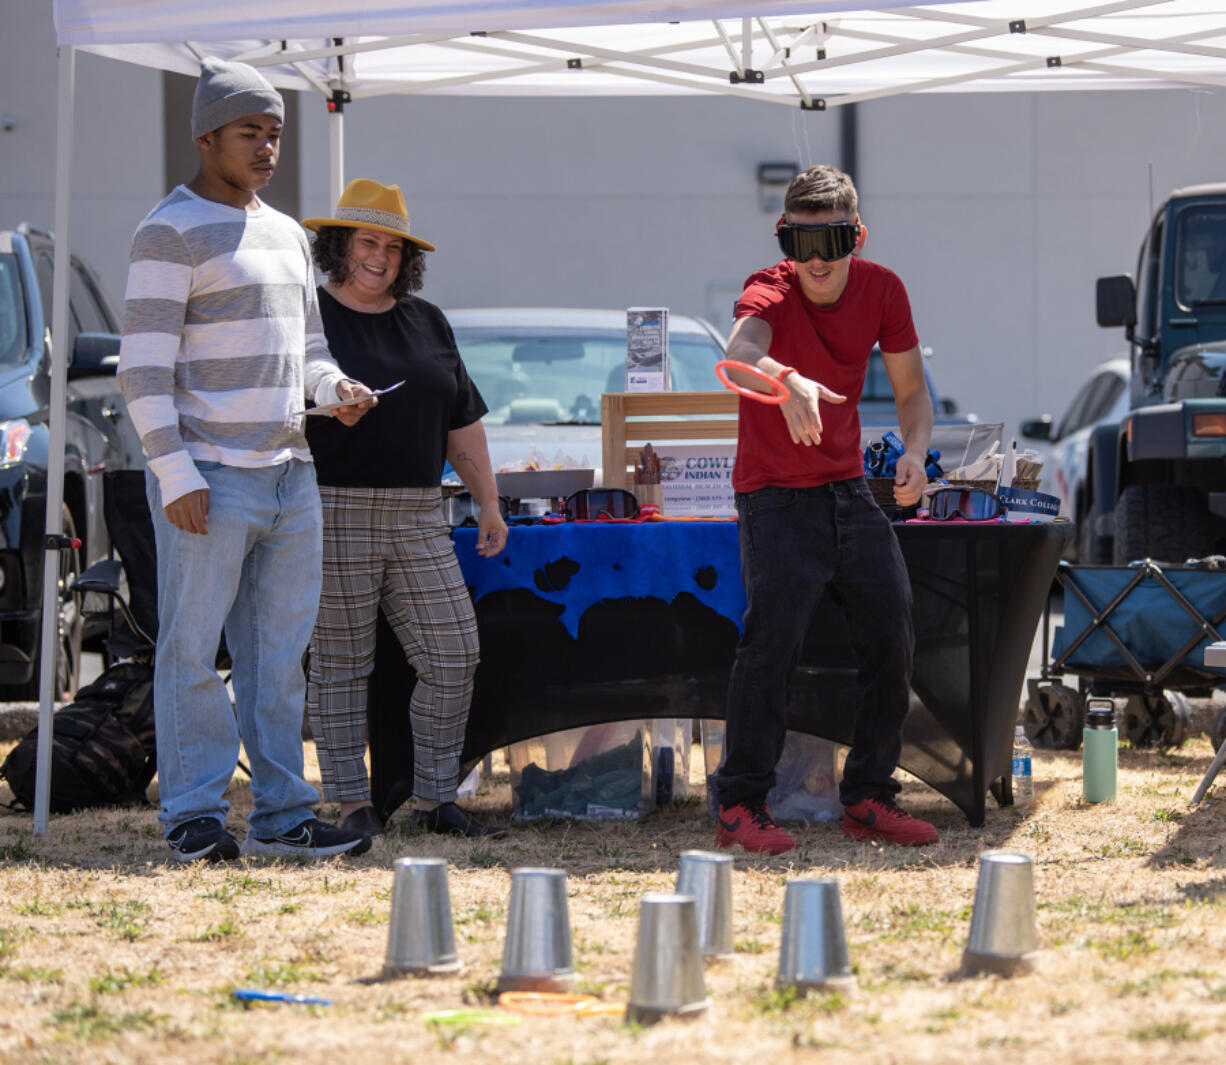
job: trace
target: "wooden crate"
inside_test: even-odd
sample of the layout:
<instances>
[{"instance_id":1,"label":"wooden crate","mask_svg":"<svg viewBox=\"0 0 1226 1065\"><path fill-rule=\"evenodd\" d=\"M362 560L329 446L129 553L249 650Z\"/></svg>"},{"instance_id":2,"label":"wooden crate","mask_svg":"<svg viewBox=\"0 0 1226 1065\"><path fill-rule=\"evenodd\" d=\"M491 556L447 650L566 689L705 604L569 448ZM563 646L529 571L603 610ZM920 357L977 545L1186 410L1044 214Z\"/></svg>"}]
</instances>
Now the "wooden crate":
<instances>
[{"instance_id":1,"label":"wooden crate","mask_svg":"<svg viewBox=\"0 0 1226 1065\"><path fill-rule=\"evenodd\" d=\"M650 442L657 450L669 442L718 439L737 439L738 397L729 390L703 392L670 392L606 393L602 395L602 486L634 490L633 476L634 466L643 445Z\"/></svg>"}]
</instances>

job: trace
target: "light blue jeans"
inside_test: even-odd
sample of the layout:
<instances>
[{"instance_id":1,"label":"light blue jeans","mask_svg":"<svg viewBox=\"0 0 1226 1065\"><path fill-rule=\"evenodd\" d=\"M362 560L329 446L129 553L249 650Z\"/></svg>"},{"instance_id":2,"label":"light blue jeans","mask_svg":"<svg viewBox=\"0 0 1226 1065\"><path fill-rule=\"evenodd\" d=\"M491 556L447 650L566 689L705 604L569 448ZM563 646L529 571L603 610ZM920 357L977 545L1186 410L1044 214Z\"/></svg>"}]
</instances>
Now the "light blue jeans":
<instances>
[{"instance_id":1,"label":"light blue jeans","mask_svg":"<svg viewBox=\"0 0 1226 1065\"><path fill-rule=\"evenodd\" d=\"M274 837L310 818L320 796L303 778L302 724L306 683L302 663L316 617L321 587L322 517L313 464L293 460L275 467L248 469L198 462L197 467L209 485L208 535L189 534L171 525L164 512L155 475L147 473L147 490L156 533L159 619L154 686L161 821L166 834L185 821L212 816L224 824L229 805L223 796L235 770L241 738L251 766L253 809L248 826L257 837ZM233 665L234 709L214 663L223 625Z\"/></svg>"}]
</instances>

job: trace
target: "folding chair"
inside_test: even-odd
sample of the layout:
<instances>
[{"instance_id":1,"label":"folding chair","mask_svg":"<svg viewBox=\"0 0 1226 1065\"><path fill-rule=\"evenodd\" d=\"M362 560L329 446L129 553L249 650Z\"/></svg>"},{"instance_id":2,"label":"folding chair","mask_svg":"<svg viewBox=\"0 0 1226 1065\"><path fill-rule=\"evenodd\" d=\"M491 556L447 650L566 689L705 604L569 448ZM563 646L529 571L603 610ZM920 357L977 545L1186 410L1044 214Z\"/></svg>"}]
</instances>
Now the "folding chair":
<instances>
[{"instance_id":1,"label":"folding chair","mask_svg":"<svg viewBox=\"0 0 1226 1065\"><path fill-rule=\"evenodd\" d=\"M1192 806L1198 805L1203 799L1209 788L1226 761L1226 739L1223 739L1213 760L1197 788L1190 802ZM1204 661L1206 666L1226 668L1226 642L1218 641L1205 648Z\"/></svg>"}]
</instances>

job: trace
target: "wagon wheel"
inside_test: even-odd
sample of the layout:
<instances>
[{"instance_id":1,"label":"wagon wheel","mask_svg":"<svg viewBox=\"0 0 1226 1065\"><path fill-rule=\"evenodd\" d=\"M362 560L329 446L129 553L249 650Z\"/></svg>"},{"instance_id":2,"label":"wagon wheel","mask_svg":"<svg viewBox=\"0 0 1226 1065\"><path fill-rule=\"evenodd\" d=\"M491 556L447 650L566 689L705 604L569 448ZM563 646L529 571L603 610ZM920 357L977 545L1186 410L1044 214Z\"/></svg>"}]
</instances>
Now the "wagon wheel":
<instances>
[{"instance_id":1,"label":"wagon wheel","mask_svg":"<svg viewBox=\"0 0 1226 1065\"><path fill-rule=\"evenodd\" d=\"M1166 691L1161 693L1137 693L1129 696L1122 717L1123 732L1134 748L1167 747L1180 745L1185 739L1191 711L1186 697L1178 692Z\"/></svg>"},{"instance_id":2,"label":"wagon wheel","mask_svg":"<svg viewBox=\"0 0 1226 1065\"><path fill-rule=\"evenodd\" d=\"M1226 741L1226 706L1219 710L1214 719L1211 730L1210 737L1215 752L1221 749L1222 744Z\"/></svg>"},{"instance_id":3,"label":"wagon wheel","mask_svg":"<svg viewBox=\"0 0 1226 1065\"><path fill-rule=\"evenodd\" d=\"M1187 695L1181 692L1168 690L1164 692L1165 699L1171 708L1173 720L1168 731L1164 736L1162 747L1180 747L1187 739L1189 723L1192 717L1192 711Z\"/></svg>"},{"instance_id":4,"label":"wagon wheel","mask_svg":"<svg viewBox=\"0 0 1226 1065\"><path fill-rule=\"evenodd\" d=\"M1023 712L1023 725L1026 736L1036 748L1053 749L1076 749L1081 743L1085 717L1084 704L1080 695L1075 689L1059 684L1040 686L1032 682Z\"/></svg>"}]
</instances>

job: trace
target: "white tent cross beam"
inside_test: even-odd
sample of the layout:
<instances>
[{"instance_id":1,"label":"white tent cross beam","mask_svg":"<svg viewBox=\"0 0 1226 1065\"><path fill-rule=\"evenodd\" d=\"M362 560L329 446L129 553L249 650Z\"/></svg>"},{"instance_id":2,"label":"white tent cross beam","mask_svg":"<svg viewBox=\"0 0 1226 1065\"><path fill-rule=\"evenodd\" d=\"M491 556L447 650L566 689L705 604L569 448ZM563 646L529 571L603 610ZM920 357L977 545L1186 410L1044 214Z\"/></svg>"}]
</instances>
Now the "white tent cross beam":
<instances>
[{"instance_id":1,"label":"white tent cross beam","mask_svg":"<svg viewBox=\"0 0 1226 1065\"><path fill-rule=\"evenodd\" d=\"M968 0L917 8L887 2L854 11L845 0L411 0L373 5L327 0L53 0L59 57L56 199L56 269L53 291L54 336L67 337L74 53L77 48L138 64L196 75L201 56L240 57L262 68L277 86L357 99L395 93L542 95L716 93L816 110L907 92L1152 88L1223 84L1222 59L1226 57L1226 8L1209 0L1128 0L1082 7L1063 0ZM52 362L46 530L61 528L66 353L57 345ZM46 831L50 782L52 655L43 653L34 831ZM49 550L44 568L42 647L55 643L57 567ZM331 187L334 199L343 185L343 123L339 111L330 126Z\"/></svg>"},{"instance_id":2,"label":"white tent cross beam","mask_svg":"<svg viewBox=\"0 0 1226 1065\"><path fill-rule=\"evenodd\" d=\"M479 12L456 3L447 34L435 5L404 3L385 16L356 18L336 12L328 36L321 35L333 0L301 0L276 36L249 38L245 31L261 26L261 12L278 4L252 6L224 0L209 7L217 16L204 27L184 15L187 45L149 39L170 8L194 9L195 5L164 0L155 7L150 27L133 10L149 11L148 0L56 0L62 40L107 55L191 73L203 51L261 66L283 88L339 87L337 57L345 56L343 87L354 99L393 93L590 95L674 92L715 92L788 105L824 100L829 106L914 91L1076 89L1221 84L1221 60L1226 58L1223 8L1200 0L1129 0L1080 6L1059 0L983 1L842 11L837 3L759 3L748 6L690 0L664 5L621 3L495 5ZM663 21L620 24L618 18L654 14ZM556 19L547 30L531 19L547 15ZM85 7L94 15L88 32L79 13ZM417 28L430 32L388 32Z\"/></svg>"}]
</instances>

